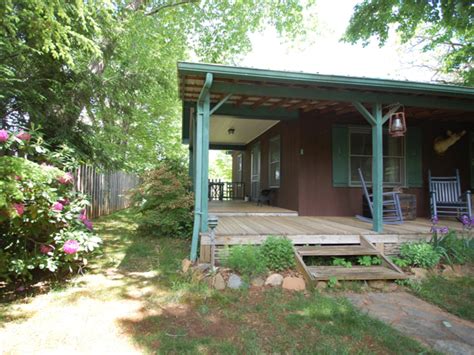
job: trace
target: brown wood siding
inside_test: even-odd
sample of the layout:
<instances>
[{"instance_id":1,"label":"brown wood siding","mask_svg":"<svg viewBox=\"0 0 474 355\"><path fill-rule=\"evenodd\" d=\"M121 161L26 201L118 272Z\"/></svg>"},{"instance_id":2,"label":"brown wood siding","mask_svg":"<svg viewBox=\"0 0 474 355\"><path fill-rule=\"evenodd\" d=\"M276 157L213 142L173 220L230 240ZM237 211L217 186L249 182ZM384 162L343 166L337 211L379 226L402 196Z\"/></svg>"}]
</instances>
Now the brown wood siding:
<instances>
[{"instance_id":1,"label":"brown wood siding","mask_svg":"<svg viewBox=\"0 0 474 355\"><path fill-rule=\"evenodd\" d=\"M260 142L261 156L260 189L265 189L269 187L269 140L279 135L281 140L281 175L280 188L277 189L274 200L272 202L274 206L293 210L297 210L298 206L298 183L299 127L298 121L289 122L283 121L274 126L253 141L248 144L245 153L244 151L243 174L246 190L246 194L250 196L250 181L251 165L250 152L253 145Z\"/></svg>"},{"instance_id":2,"label":"brown wood siding","mask_svg":"<svg viewBox=\"0 0 474 355\"><path fill-rule=\"evenodd\" d=\"M310 216L351 216L362 213L362 189L357 187L333 187L332 180L332 152L331 131L333 123L340 122L336 117L325 116L321 118L308 113L301 118L301 146L304 150L304 155L300 157L299 174L299 215ZM421 127L423 134L423 149L422 154L424 187L408 189L405 192L417 194L417 216L429 216L428 170L431 169L433 175L439 175L449 176L454 174L456 168L460 170L463 191L469 188L469 146L468 133L464 136L442 156L438 156L433 149L433 141L437 136L444 135L449 128L454 132L473 129L474 125L427 121L419 121L415 123ZM354 116L348 123L353 124L368 124Z\"/></svg>"},{"instance_id":3,"label":"brown wood siding","mask_svg":"<svg viewBox=\"0 0 474 355\"><path fill-rule=\"evenodd\" d=\"M352 216L362 213L362 190L358 187L333 187L332 178L332 128L334 124L368 125L366 121L357 114L342 119L333 115L318 116L314 113L305 113L298 121L288 122L280 122L248 145L243 157L243 175L246 188L246 194L250 196L250 148L256 141L261 143L261 189L268 188L268 146L269 140L277 135L281 136L281 185L277 192L274 204L279 207L296 210L303 216ZM428 170L431 169L433 175L453 176L456 168L460 170L463 191L468 190L470 183L469 148L469 131L474 129L474 123L452 123L440 121L416 120L408 117L408 125L418 125L423 131L422 151L423 187L406 189L406 193L417 194L417 213L420 217L429 215ZM447 130L458 132L464 129L468 132L441 157L433 151L433 142L436 137L445 135ZM299 155L302 148L303 154Z\"/></svg>"}]
</instances>

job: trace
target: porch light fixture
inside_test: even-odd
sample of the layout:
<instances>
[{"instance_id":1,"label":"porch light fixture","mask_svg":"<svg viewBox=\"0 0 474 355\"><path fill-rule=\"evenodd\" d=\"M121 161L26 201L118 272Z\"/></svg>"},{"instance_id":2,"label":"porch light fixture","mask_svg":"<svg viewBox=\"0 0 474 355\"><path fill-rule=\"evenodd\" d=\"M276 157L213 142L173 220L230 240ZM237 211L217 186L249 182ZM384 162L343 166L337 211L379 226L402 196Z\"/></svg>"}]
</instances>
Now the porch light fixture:
<instances>
[{"instance_id":1,"label":"porch light fixture","mask_svg":"<svg viewBox=\"0 0 474 355\"><path fill-rule=\"evenodd\" d=\"M233 128L229 128L227 132L229 135L234 135L235 131L235 129Z\"/></svg>"},{"instance_id":2,"label":"porch light fixture","mask_svg":"<svg viewBox=\"0 0 474 355\"><path fill-rule=\"evenodd\" d=\"M405 115L404 109L400 112L396 112L390 115L389 122L389 134L393 137L403 137L407 131Z\"/></svg>"}]
</instances>

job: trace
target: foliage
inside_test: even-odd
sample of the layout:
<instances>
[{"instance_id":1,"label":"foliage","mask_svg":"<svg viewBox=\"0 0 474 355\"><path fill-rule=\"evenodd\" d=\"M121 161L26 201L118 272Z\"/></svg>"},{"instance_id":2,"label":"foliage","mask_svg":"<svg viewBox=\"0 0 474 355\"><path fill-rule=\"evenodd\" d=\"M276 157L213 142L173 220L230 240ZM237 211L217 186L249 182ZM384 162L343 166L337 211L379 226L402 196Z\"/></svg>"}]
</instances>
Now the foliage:
<instances>
[{"instance_id":1,"label":"foliage","mask_svg":"<svg viewBox=\"0 0 474 355\"><path fill-rule=\"evenodd\" d=\"M183 167L181 163L177 162L168 161L163 163L155 169L147 172L141 176L142 182L132 193L132 199L135 205L139 207L140 215L138 222L141 230L154 236L163 237L187 238L191 236L193 219L192 221L193 194L190 191L190 182L186 171Z\"/></svg>"},{"instance_id":2,"label":"foliage","mask_svg":"<svg viewBox=\"0 0 474 355\"><path fill-rule=\"evenodd\" d=\"M374 35L380 44L384 45L389 36L391 25L396 25L396 32L401 35L401 41L405 43L415 37L422 46L423 50L433 52L441 49L445 52L442 56L442 70L446 72L457 72L466 85L474 85L474 72L472 68L472 59L474 55L474 33L472 5L467 1L452 1L448 0L424 1L390 0L385 1L365 0L356 6L345 35L345 40L351 43L355 43L360 40L366 45Z\"/></svg>"},{"instance_id":3,"label":"foliage","mask_svg":"<svg viewBox=\"0 0 474 355\"><path fill-rule=\"evenodd\" d=\"M352 267L352 263L344 258L334 257L332 262L334 266L342 266L347 268L351 268Z\"/></svg>"},{"instance_id":4,"label":"foliage","mask_svg":"<svg viewBox=\"0 0 474 355\"><path fill-rule=\"evenodd\" d=\"M327 283L328 288L335 288L338 282L337 277L333 276L331 277L330 277Z\"/></svg>"},{"instance_id":5,"label":"foliage","mask_svg":"<svg viewBox=\"0 0 474 355\"><path fill-rule=\"evenodd\" d=\"M210 161L209 174L209 179L220 179L223 181L232 181L232 156L222 151L217 151L214 159Z\"/></svg>"},{"instance_id":6,"label":"foliage","mask_svg":"<svg viewBox=\"0 0 474 355\"><path fill-rule=\"evenodd\" d=\"M401 268L405 268L409 266L410 264L410 262L408 260L401 258L396 257L392 257L391 259L394 264Z\"/></svg>"},{"instance_id":7,"label":"foliage","mask_svg":"<svg viewBox=\"0 0 474 355\"><path fill-rule=\"evenodd\" d=\"M313 8L314 1L287 0L283 2L275 0L257 2L253 0L187 1L136 0L130 1L8 0L0 2L0 107L1 127L6 128L39 124L43 125L46 141L55 149L62 144L66 144L88 159L107 167L142 171L153 168L157 161L182 158L187 153L180 143L181 112L175 62L192 57L207 62L231 63L250 49L250 34L271 25L282 35L303 36L306 30L304 14L308 8Z\"/></svg>"},{"instance_id":8,"label":"foliage","mask_svg":"<svg viewBox=\"0 0 474 355\"><path fill-rule=\"evenodd\" d=\"M426 242L415 242L411 243L405 243L400 246L400 253L401 257L407 260L411 266L417 266L425 268L432 268L438 264L440 260L441 256L439 252L430 244Z\"/></svg>"},{"instance_id":9,"label":"foliage","mask_svg":"<svg viewBox=\"0 0 474 355\"><path fill-rule=\"evenodd\" d=\"M241 274L247 276L262 274L266 271L266 267L265 260L263 257L261 248L257 246L251 245L238 245L231 248L230 247L229 254L223 263L228 267L235 270Z\"/></svg>"},{"instance_id":10,"label":"foliage","mask_svg":"<svg viewBox=\"0 0 474 355\"><path fill-rule=\"evenodd\" d=\"M268 236L261 246L263 258L264 258L267 268L271 270L280 271L292 268L295 266L295 258L294 254L293 245L289 239L282 237L272 236Z\"/></svg>"},{"instance_id":11,"label":"foliage","mask_svg":"<svg viewBox=\"0 0 474 355\"><path fill-rule=\"evenodd\" d=\"M373 257L369 256L361 256L357 258L358 263L361 265L365 266L380 265L381 263L381 261L380 257L376 256Z\"/></svg>"},{"instance_id":12,"label":"foliage","mask_svg":"<svg viewBox=\"0 0 474 355\"><path fill-rule=\"evenodd\" d=\"M85 209L88 203L84 196L75 192L72 187L72 175L46 163L39 164L22 157L10 156L0 156L0 233L2 237L0 244L1 249L0 278L7 279L31 279L34 271L45 270L54 273L58 271L79 269L87 264L86 255L98 248L101 239L91 232L93 224L86 218ZM41 140L35 139L30 133L16 134L9 133L8 141L0 143L4 148L17 149L20 155L29 152L38 153L30 157L47 159L47 150L41 147Z\"/></svg>"},{"instance_id":13,"label":"foliage","mask_svg":"<svg viewBox=\"0 0 474 355\"><path fill-rule=\"evenodd\" d=\"M459 237L455 231L451 231L445 235L439 235L435 233L430 241L433 248L439 252L443 260L449 264L463 264L467 262L474 262L474 238L470 237Z\"/></svg>"}]
</instances>

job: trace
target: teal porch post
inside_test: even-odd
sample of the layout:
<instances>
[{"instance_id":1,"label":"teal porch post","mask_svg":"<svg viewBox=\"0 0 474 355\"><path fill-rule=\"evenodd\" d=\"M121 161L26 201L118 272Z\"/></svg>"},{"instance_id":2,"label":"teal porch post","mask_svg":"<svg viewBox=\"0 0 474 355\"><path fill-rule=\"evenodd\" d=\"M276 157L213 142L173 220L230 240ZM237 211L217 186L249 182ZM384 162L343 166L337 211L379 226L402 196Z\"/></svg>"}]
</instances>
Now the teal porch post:
<instances>
[{"instance_id":1,"label":"teal porch post","mask_svg":"<svg viewBox=\"0 0 474 355\"><path fill-rule=\"evenodd\" d=\"M375 120L375 125L372 126L372 180L373 202L373 230L376 232L383 232L383 128L382 105L377 103L373 108L373 116Z\"/></svg>"},{"instance_id":2,"label":"teal porch post","mask_svg":"<svg viewBox=\"0 0 474 355\"><path fill-rule=\"evenodd\" d=\"M385 116L382 116L382 105L379 103L374 103L372 115L360 102L353 102L353 104L369 123L372 127L372 180L373 202L373 214L372 218L373 222L373 230L378 233L383 231L383 125L388 118L389 113Z\"/></svg>"},{"instance_id":3,"label":"teal porch post","mask_svg":"<svg viewBox=\"0 0 474 355\"><path fill-rule=\"evenodd\" d=\"M209 149L209 123L210 101L210 89L213 77L212 74L208 73L197 103L196 126L193 144L193 151L195 155L194 173L194 190L195 196L194 217L193 234L192 238L190 259L194 262L197 258L197 252L200 232L207 232L208 200L208 171Z\"/></svg>"}]
</instances>

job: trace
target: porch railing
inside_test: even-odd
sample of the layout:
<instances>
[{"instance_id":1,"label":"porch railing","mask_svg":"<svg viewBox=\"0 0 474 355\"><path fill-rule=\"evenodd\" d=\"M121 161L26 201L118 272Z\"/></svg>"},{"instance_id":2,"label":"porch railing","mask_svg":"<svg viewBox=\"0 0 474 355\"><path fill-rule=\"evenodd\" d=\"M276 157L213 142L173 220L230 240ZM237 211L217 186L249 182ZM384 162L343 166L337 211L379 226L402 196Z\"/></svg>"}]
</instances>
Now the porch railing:
<instances>
[{"instance_id":1,"label":"porch railing","mask_svg":"<svg viewBox=\"0 0 474 355\"><path fill-rule=\"evenodd\" d=\"M243 200L245 195L245 182L227 182L216 179L209 179L209 190L208 197L210 201L236 200Z\"/></svg>"}]
</instances>

